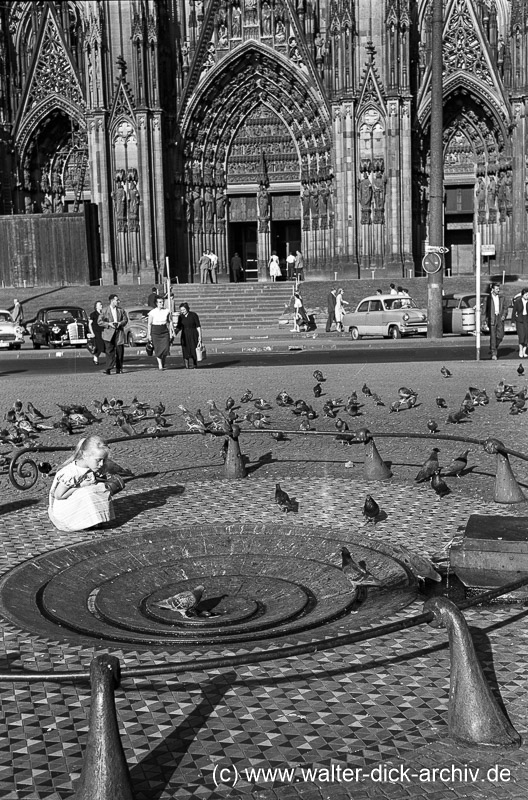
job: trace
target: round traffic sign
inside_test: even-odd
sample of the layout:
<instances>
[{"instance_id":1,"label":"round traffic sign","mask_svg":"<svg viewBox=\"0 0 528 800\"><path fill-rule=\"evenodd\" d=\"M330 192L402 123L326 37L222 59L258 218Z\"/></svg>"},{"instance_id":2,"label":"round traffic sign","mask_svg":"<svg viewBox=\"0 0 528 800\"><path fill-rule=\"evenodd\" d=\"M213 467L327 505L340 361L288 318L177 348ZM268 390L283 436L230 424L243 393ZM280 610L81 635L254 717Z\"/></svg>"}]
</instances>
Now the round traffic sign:
<instances>
[{"instance_id":1,"label":"round traffic sign","mask_svg":"<svg viewBox=\"0 0 528 800\"><path fill-rule=\"evenodd\" d=\"M437 272L441 269L442 263L442 259L439 254L434 252L430 252L425 255L422 260L422 266L425 272L429 274L433 274Z\"/></svg>"}]
</instances>

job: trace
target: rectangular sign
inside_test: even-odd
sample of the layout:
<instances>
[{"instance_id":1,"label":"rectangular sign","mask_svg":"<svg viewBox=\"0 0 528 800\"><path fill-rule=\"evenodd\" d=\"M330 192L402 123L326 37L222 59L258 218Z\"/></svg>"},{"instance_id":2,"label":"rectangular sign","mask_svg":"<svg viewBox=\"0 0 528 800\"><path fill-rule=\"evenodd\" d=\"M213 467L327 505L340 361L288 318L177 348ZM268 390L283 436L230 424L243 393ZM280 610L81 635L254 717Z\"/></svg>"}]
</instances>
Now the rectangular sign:
<instances>
[{"instance_id":1,"label":"rectangular sign","mask_svg":"<svg viewBox=\"0 0 528 800\"><path fill-rule=\"evenodd\" d=\"M495 256L495 245L493 244L482 244L481 247L481 255L484 256Z\"/></svg>"}]
</instances>

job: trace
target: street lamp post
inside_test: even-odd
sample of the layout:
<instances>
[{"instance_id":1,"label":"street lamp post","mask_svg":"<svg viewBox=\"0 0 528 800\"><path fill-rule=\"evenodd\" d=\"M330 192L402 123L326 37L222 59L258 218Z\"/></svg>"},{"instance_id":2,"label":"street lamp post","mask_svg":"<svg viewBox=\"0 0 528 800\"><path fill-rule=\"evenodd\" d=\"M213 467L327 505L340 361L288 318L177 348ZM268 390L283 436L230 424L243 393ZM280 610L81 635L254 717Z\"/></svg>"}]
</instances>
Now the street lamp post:
<instances>
[{"instance_id":1,"label":"street lamp post","mask_svg":"<svg viewBox=\"0 0 528 800\"><path fill-rule=\"evenodd\" d=\"M442 76L443 0L432 0L432 50L431 73L431 110L430 133L430 172L429 245L443 247L443 212L444 192L443 169L443 103ZM443 266L436 272L429 272L428 277L428 338L441 338L443 333L442 310Z\"/></svg>"}]
</instances>

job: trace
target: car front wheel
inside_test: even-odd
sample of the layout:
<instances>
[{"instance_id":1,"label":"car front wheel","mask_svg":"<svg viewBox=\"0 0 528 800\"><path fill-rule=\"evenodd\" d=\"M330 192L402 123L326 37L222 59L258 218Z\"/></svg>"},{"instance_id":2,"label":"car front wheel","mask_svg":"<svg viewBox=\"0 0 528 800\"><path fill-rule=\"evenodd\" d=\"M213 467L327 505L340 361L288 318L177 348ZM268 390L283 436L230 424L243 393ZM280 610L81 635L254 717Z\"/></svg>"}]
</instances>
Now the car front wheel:
<instances>
[{"instance_id":1,"label":"car front wheel","mask_svg":"<svg viewBox=\"0 0 528 800\"><path fill-rule=\"evenodd\" d=\"M360 337L359 332L357 327L354 326L350 328L350 335L352 340L358 340Z\"/></svg>"},{"instance_id":2,"label":"car front wheel","mask_svg":"<svg viewBox=\"0 0 528 800\"><path fill-rule=\"evenodd\" d=\"M392 326L389 330L389 334L390 338L395 339L400 339L401 337L401 333L398 327L396 326Z\"/></svg>"}]
</instances>

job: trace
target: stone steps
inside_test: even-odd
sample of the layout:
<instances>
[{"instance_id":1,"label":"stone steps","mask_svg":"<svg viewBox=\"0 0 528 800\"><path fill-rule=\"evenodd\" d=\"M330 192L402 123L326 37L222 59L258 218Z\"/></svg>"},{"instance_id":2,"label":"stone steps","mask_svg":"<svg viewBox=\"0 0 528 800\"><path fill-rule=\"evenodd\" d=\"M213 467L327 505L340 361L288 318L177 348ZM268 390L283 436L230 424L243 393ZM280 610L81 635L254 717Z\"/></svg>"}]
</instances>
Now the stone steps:
<instances>
[{"instance_id":1,"label":"stone steps","mask_svg":"<svg viewBox=\"0 0 528 800\"><path fill-rule=\"evenodd\" d=\"M198 314L205 329L255 328L272 327L276 326L286 307L290 305L293 284L184 284L175 284L172 288L174 294L176 307L179 302L187 301L192 309Z\"/></svg>"}]
</instances>

